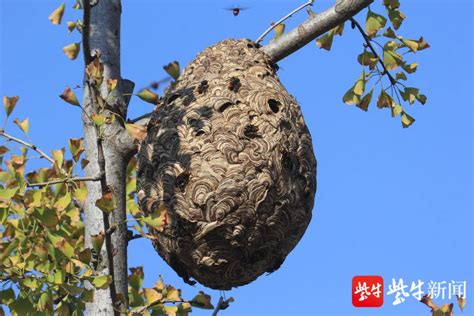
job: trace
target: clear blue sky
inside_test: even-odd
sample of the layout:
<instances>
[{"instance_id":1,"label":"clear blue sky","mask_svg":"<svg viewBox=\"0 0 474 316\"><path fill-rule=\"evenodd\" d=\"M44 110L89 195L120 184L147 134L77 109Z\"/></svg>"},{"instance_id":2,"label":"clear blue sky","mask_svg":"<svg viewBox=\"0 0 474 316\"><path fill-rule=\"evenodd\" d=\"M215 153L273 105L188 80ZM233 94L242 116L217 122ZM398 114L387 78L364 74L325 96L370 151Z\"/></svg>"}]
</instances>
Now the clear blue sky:
<instances>
[{"instance_id":1,"label":"clear blue sky","mask_svg":"<svg viewBox=\"0 0 474 316\"><path fill-rule=\"evenodd\" d=\"M263 276L251 284L227 293L237 299L222 315L319 315L327 316L368 315L428 315L428 308L410 297L402 305L392 306L393 296L385 296L385 305L378 309L357 309L351 305L351 280L354 275L381 275L388 282L393 278L403 278L406 283L420 279L424 281L467 281L468 301L464 315L473 315L473 127L473 98L472 1L404 1L401 9L409 16L400 33L414 39L423 34L432 48L413 57L420 63L418 71L409 81L429 97L426 106L413 105L406 110L418 119L410 129L402 129L399 119L392 119L388 111L371 106L368 113L342 103L342 96L359 75L360 68L355 59L362 46L361 37L347 25L344 36L336 38L332 52L321 51L312 43L279 63L281 80L300 103L312 136L318 163L318 188L312 221L304 237L279 270L268 276ZM0 94L22 96L12 117L31 118L31 138L42 148L48 150L66 146L68 138L81 136L80 112L59 100L58 96L67 85L73 86L82 82L82 60L71 62L62 53L61 47L80 39L77 33L68 35L64 25L58 27L50 24L46 17L61 1L0 0ZM122 26L122 77L133 79L139 89L165 76L162 66L174 59L185 65L207 46L226 38L257 38L269 24L295 7L295 1L242 1L237 3L251 8L235 18L221 8L235 4L230 1L155 1L124 0ZM131 242L129 249L131 267L141 265L145 267L146 285L151 286L160 273L165 280L182 288L185 296L190 297L204 287L185 285L154 251L146 239ZM132 116L150 111L150 106L134 98L129 108ZM65 21L81 17L71 7L74 1L68 1ZM305 18L306 13L299 13L287 24L290 28ZM316 1L315 12L328 7L332 1ZM215 291L208 291L216 302L220 294ZM207 315L211 313L196 310L192 315ZM10 123L6 129L16 132L17 127ZM366 16L358 15L358 20L362 22Z\"/></svg>"}]
</instances>

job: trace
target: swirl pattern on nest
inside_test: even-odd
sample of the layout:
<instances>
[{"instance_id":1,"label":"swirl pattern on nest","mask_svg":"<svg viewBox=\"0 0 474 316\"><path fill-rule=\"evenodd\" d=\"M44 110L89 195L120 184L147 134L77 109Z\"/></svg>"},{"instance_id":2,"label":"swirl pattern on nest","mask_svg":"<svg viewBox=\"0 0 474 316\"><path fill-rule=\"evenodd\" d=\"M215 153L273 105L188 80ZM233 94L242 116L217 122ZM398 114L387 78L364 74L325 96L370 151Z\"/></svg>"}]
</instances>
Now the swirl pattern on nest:
<instances>
[{"instance_id":1,"label":"swirl pattern on nest","mask_svg":"<svg viewBox=\"0 0 474 316\"><path fill-rule=\"evenodd\" d=\"M169 223L161 233L152 229L154 248L187 283L192 278L211 288L225 290L250 283L263 273L276 271L301 238L310 221L316 187L316 162L313 152L311 138L296 100L285 90L276 73L276 65L249 40L225 40L204 50L186 68L178 80L167 90L162 103L156 107L148 127L148 134L141 146L138 158L138 194L141 210L146 214L152 214L162 202L168 210Z\"/></svg>"}]
</instances>

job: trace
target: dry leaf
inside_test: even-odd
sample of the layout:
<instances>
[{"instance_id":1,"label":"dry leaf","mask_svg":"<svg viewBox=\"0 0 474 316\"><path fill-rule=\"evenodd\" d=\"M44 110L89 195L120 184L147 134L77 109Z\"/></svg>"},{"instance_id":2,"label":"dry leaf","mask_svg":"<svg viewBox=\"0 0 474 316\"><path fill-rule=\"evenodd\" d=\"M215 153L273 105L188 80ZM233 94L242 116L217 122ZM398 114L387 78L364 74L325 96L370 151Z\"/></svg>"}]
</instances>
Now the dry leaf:
<instances>
[{"instance_id":1,"label":"dry leaf","mask_svg":"<svg viewBox=\"0 0 474 316\"><path fill-rule=\"evenodd\" d=\"M63 51L68 58L72 60L76 59L79 53L80 49L80 43L73 43L64 47L63 46Z\"/></svg>"},{"instance_id":2,"label":"dry leaf","mask_svg":"<svg viewBox=\"0 0 474 316\"><path fill-rule=\"evenodd\" d=\"M51 13L48 18L51 22L51 23L56 25L60 24L65 10L65 3L63 3Z\"/></svg>"}]
</instances>

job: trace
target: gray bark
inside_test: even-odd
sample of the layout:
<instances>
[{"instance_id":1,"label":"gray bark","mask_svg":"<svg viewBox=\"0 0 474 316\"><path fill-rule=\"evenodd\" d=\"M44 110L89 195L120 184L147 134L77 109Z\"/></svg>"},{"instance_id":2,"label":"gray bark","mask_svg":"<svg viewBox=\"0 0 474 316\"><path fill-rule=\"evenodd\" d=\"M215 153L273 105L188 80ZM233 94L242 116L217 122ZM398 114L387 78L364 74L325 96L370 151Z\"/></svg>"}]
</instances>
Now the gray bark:
<instances>
[{"instance_id":1,"label":"gray bark","mask_svg":"<svg viewBox=\"0 0 474 316\"><path fill-rule=\"evenodd\" d=\"M373 2L373 0L338 0L335 5L324 11L309 17L307 20L289 32L284 34L279 38L272 41L261 48L267 54L276 62L288 56L297 50L301 48L316 38L343 22L349 19L365 8Z\"/></svg>"},{"instance_id":2,"label":"gray bark","mask_svg":"<svg viewBox=\"0 0 474 316\"><path fill-rule=\"evenodd\" d=\"M86 306L87 315L113 315L118 313L114 311L112 302L119 295L126 301L128 297L127 268L127 226L125 221L126 217L126 195L125 191L126 179L125 171L128 161L134 150L133 140L128 135L123 126L121 121L117 119L104 129L102 137L102 149L105 162L105 181L97 182L87 182L88 194L84 209L85 213L86 246L91 247L91 235L103 233L110 227L116 227L115 231L107 237L99 259L97 270L98 274L112 274L114 282L110 289L102 290L95 290L94 301ZM90 9L90 31L84 38L84 45L86 49L90 48L90 52L85 51L86 63L90 61L87 55L100 52L104 70L104 87L107 79L121 79L120 68L120 26L121 4L120 0L111 0L107 1L99 1L97 5ZM89 120L85 114L83 118L85 157L90 161L85 170L86 176L93 176L101 173L100 158L96 127ZM127 101L122 98L122 93L130 93L134 86L128 81L120 81L108 101L110 110L126 118ZM95 202L101 197L105 186L110 188L114 193L117 199L117 208L108 216L95 206ZM94 105L93 92L86 82L84 90L84 110L89 115L97 111ZM102 89L104 100L106 96L106 89ZM84 8L85 15L89 8ZM88 32L86 24L84 32Z\"/></svg>"}]
</instances>

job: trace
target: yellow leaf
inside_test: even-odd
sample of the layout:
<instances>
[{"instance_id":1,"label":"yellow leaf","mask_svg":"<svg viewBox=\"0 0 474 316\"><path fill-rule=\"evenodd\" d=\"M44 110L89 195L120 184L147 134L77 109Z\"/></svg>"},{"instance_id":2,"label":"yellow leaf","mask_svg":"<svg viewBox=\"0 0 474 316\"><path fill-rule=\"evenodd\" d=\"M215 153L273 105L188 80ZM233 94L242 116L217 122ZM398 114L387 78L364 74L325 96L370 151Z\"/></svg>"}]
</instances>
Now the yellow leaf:
<instances>
[{"instance_id":1,"label":"yellow leaf","mask_svg":"<svg viewBox=\"0 0 474 316\"><path fill-rule=\"evenodd\" d=\"M159 99L157 94L145 88L146 89L142 89L137 95L139 98L146 102L153 104L157 104Z\"/></svg>"},{"instance_id":2,"label":"yellow leaf","mask_svg":"<svg viewBox=\"0 0 474 316\"><path fill-rule=\"evenodd\" d=\"M144 287L143 292L144 297L145 295L146 303L148 306L154 303L163 299L163 298L162 294L158 293L155 289L151 288L145 288Z\"/></svg>"},{"instance_id":3,"label":"yellow leaf","mask_svg":"<svg viewBox=\"0 0 474 316\"><path fill-rule=\"evenodd\" d=\"M366 32L369 37L373 37L379 30L385 26L386 22L386 18L382 16L375 13L369 9L366 19Z\"/></svg>"},{"instance_id":4,"label":"yellow leaf","mask_svg":"<svg viewBox=\"0 0 474 316\"><path fill-rule=\"evenodd\" d=\"M275 26L274 30L275 34L275 38L279 38L284 32L285 28L285 24L281 23L276 26Z\"/></svg>"},{"instance_id":5,"label":"yellow leaf","mask_svg":"<svg viewBox=\"0 0 474 316\"><path fill-rule=\"evenodd\" d=\"M177 80L180 75L180 66L178 62L176 61L174 61L163 67L166 72L175 80Z\"/></svg>"},{"instance_id":6,"label":"yellow leaf","mask_svg":"<svg viewBox=\"0 0 474 316\"><path fill-rule=\"evenodd\" d=\"M73 192L76 199L81 202L85 202L85 201L87 197L87 187L85 186L81 186L83 187L78 188Z\"/></svg>"},{"instance_id":7,"label":"yellow leaf","mask_svg":"<svg viewBox=\"0 0 474 316\"><path fill-rule=\"evenodd\" d=\"M63 51L68 58L72 60L76 59L79 53L80 49L80 43L73 43L64 47L63 46Z\"/></svg>"},{"instance_id":8,"label":"yellow leaf","mask_svg":"<svg viewBox=\"0 0 474 316\"><path fill-rule=\"evenodd\" d=\"M106 121L106 119L105 115L101 114L97 114L95 113L91 115L91 117L92 121L98 126L99 126L103 125Z\"/></svg>"},{"instance_id":9,"label":"yellow leaf","mask_svg":"<svg viewBox=\"0 0 474 316\"><path fill-rule=\"evenodd\" d=\"M107 86L108 92L110 92L114 90L116 88L118 81L117 79L108 79L107 82Z\"/></svg>"},{"instance_id":10,"label":"yellow leaf","mask_svg":"<svg viewBox=\"0 0 474 316\"><path fill-rule=\"evenodd\" d=\"M203 292L201 290L198 295L193 298L191 302L190 302L192 306L205 309L213 309L214 307L211 303L211 297Z\"/></svg>"},{"instance_id":11,"label":"yellow leaf","mask_svg":"<svg viewBox=\"0 0 474 316\"><path fill-rule=\"evenodd\" d=\"M409 115L404 112L402 112L402 118L401 116L402 126L403 128L407 128L411 126L414 123L415 119Z\"/></svg>"},{"instance_id":12,"label":"yellow leaf","mask_svg":"<svg viewBox=\"0 0 474 316\"><path fill-rule=\"evenodd\" d=\"M76 22L68 21L67 24L67 28L70 34L74 29L75 29L77 24Z\"/></svg>"},{"instance_id":13,"label":"yellow leaf","mask_svg":"<svg viewBox=\"0 0 474 316\"><path fill-rule=\"evenodd\" d=\"M417 52L419 46L417 41L406 39L402 39L402 42L413 52Z\"/></svg>"},{"instance_id":14,"label":"yellow leaf","mask_svg":"<svg viewBox=\"0 0 474 316\"><path fill-rule=\"evenodd\" d=\"M417 69L418 64L416 63L408 64L408 65L405 63L401 63L401 65L403 69L404 70L408 73L414 73Z\"/></svg>"},{"instance_id":15,"label":"yellow leaf","mask_svg":"<svg viewBox=\"0 0 474 316\"><path fill-rule=\"evenodd\" d=\"M397 104L394 102L393 104L392 102L391 113L392 117L395 117L399 115L403 112L403 109L401 105Z\"/></svg>"},{"instance_id":16,"label":"yellow leaf","mask_svg":"<svg viewBox=\"0 0 474 316\"><path fill-rule=\"evenodd\" d=\"M364 93L365 89L365 71L363 71L361 75L356 82L354 86L353 90L356 95L360 96Z\"/></svg>"},{"instance_id":17,"label":"yellow leaf","mask_svg":"<svg viewBox=\"0 0 474 316\"><path fill-rule=\"evenodd\" d=\"M181 292L180 290L175 288L172 286L168 285L167 287L166 285L166 299L170 301L178 302L182 300L181 297Z\"/></svg>"},{"instance_id":18,"label":"yellow leaf","mask_svg":"<svg viewBox=\"0 0 474 316\"><path fill-rule=\"evenodd\" d=\"M54 159L55 160L58 167L62 167L64 160L64 150L52 150L52 154Z\"/></svg>"},{"instance_id":19,"label":"yellow leaf","mask_svg":"<svg viewBox=\"0 0 474 316\"><path fill-rule=\"evenodd\" d=\"M79 10L83 9L82 8L81 0L76 0L76 2L73 6L73 9Z\"/></svg>"},{"instance_id":20,"label":"yellow leaf","mask_svg":"<svg viewBox=\"0 0 474 316\"><path fill-rule=\"evenodd\" d=\"M403 62L403 57L394 50L390 49L385 49L384 47L383 54L383 61L388 71L389 70L393 70L400 66Z\"/></svg>"},{"instance_id":21,"label":"yellow leaf","mask_svg":"<svg viewBox=\"0 0 474 316\"><path fill-rule=\"evenodd\" d=\"M108 213L114 210L117 206L117 202L115 197L112 191L108 191L104 193L103 193L101 198L96 201L95 205L104 212Z\"/></svg>"},{"instance_id":22,"label":"yellow leaf","mask_svg":"<svg viewBox=\"0 0 474 316\"><path fill-rule=\"evenodd\" d=\"M20 122L18 118L17 117L14 121L15 124L19 126L19 127L23 132L27 134L29 131L29 119L27 118L21 122Z\"/></svg>"},{"instance_id":23,"label":"yellow leaf","mask_svg":"<svg viewBox=\"0 0 474 316\"><path fill-rule=\"evenodd\" d=\"M72 90L68 87L67 87L59 97L66 102L72 105L76 106L80 106L80 104L77 98Z\"/></svg>"},{"instance_id":24,"label":"yellow leaf","mask_svg":"<svg viewBox=\"0 0 474 316\"><path fill-rule=\"evenodd\" d=\"M146 138L147 134L147 130L146 126L143 126L135 124L125 124L126 129L129 134L136 140L142 141Z\"/></svg>"},{"instance_id":25,"label":"yellow leaf","mask_svg":"<svg viewBox=\"0 0 474 316\"><path fill-rule=\"evenodd\" d=\"M104 69L103 65L100 60L100 54L96 54L93 61L86 66L86 73L88 76L93 82L95 84L99 87L102 82L103 78L103 73Z\"/></svg>"},{"instance_id":26,"label":"yellow leaf","mask_svg":"<svg viewBox=\"0 0 474 316\"><path fill-rule=\"evenodd\" d=\"M421 37L420 38L418 41L418 50L421 50L429 48L431 46L423 39L425 38Z\"/></svg>"},{"instance_id":27,"label":"yellow leaf","mask_svg":"<svg viewBox=\"0 0 474 316\"><path fill-rule=\"evenodd\" d=\"M4 96L3 99L3 103L4 107L7 117L12 113L15 107L18 100L19 100L19 96L15 96L11 97Z\"/></svg>"},{"instance_id":28,"label":"yellow leaf","mask_svg":"<svg viewBox=\"0 0 474 316\"><path fill-rule=\"evenodd\" d=\"M458 305L461 310L461 312L463 311L464 307L466 304L466 300L465 298L458 295L456 295L457 299L457 301Z\"/></svg>"},{"instance_id":29,"label":"yellow leaf","mask_svg":"<svg viewBox=\"0 0 474 316\"><path fill-rule=\"evenodd\" d=\"M65 3L63 3L51 13L48 18L51 22L51 23L56 25L60 24L65 10Z\"/></svg>"}]
</instances>

